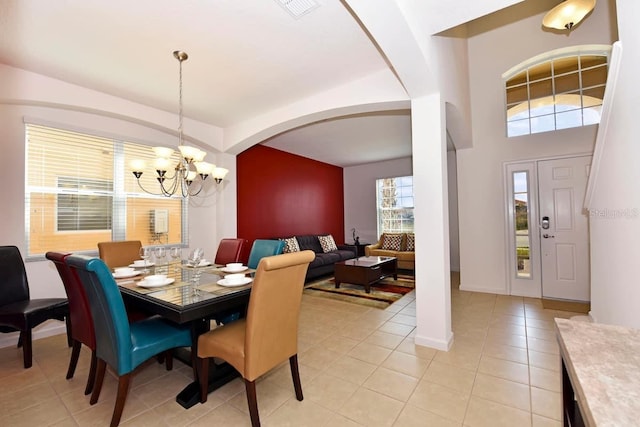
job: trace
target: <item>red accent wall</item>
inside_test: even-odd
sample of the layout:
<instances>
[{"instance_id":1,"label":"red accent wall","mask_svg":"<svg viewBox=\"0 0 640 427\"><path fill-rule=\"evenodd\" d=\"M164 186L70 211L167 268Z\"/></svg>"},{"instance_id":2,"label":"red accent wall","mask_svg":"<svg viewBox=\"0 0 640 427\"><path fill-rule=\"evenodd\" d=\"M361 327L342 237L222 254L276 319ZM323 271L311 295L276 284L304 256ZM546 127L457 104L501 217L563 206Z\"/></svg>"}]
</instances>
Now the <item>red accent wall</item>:
<instances>
[{"instance_id":1,"label":"red accent wall","mask_svg":"<svg viewBox=\"0 0 640 427\"><path fill-rule=\"evenodd\" d=\"M286 237L298 234L312 234L331 233L338 244L344 243L344 207L343 172L342 168L260 145L257 145L237 155L237 169L238 237L245 238L251 243L258 238Z\"/></svg>"}]
</instances>

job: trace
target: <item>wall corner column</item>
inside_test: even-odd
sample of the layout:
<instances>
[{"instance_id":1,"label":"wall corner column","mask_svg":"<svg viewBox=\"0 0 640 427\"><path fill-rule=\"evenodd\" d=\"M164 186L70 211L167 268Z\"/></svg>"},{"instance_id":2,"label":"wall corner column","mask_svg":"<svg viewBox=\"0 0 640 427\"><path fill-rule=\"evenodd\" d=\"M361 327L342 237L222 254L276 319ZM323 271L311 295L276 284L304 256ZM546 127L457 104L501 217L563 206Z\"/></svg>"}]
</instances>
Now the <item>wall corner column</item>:
<instances>
[{"instance_id":1,"label":"wall corner column","mask_svg":"<svg viewBox=\"0 0 640 427\"><path fill-rule=\"evenodd\" d=\"M449 246L447 163L444 104L439 93L436 93L412 99L412 133L415 218L416 250L416 306L417 326L415 344L447 351L453 343L453 333L451 329L451 296Z\"/></svg>"}]
</instances>

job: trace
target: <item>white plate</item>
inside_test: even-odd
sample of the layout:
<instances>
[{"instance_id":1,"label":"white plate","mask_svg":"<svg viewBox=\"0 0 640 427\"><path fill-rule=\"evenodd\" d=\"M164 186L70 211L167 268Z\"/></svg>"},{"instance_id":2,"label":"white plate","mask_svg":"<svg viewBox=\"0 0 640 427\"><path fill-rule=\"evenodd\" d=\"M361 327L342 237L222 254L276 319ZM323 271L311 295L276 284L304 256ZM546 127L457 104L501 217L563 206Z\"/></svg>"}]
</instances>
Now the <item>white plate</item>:
<instances>
[{"instance_id":1,"label":"white plate","mask_svg":"<svg viewBox=\"0 0 640 427\"><path fill-rule=\"evenodd\" d=\"M119 273L113 273L113 277L116 279L127 278L136 276L140 274L142 274L142 272L138 271L133 271L135 272Z\"/></svg>"},{"instance_id":2,"label":"white plate","mask_svg":"<svg viewBox=\"0 0 640 427\"><path fill-rule=\"evenodd\" d=\"M199 264L198 267L203 267L212 265L211 264L211 262L206 260L202 260Z\"/></svg>"},{"instance_id":3,"label":"white plate","mask_svg":"<svg viewBox=\"0 0 640 427\"><path fill-rule=\"evenodd\" d=\"M248 267L247 266L243 266L239 268L236 268L222 267L220 270L227 273L235 273L244 271L248 269Z\"/></svg>"},{"instance_id":4,"label":"white plate","mask_svg":"<svg viewBox=\"0 0 640 427\"><path fill-rule=\"evenodd\" d=\"M226 279L221 279L217 281L217 284L227 287L233 287L242 286L252 282L254 278L246 277L242 280L242 281L234 283L228 283Z\"/></svg>"},{"instance_id":5,"label":"white plate","mask_svg":"<svg viewBox=\"0 0 640 427\"><path fill-rule=\"evenodd\" d=\"M165 281L160 283L154 284L147 283L143 280L139 281L136 285L140 287L149 288L160 287L168 285L174 282L176 280L173 278L167 278Z\"/></svg>"},{"instance_id":6,"label":"white plate","mask_svg":"<svg viewBox=\"0 0 640 427\"><path fill-rule=\"evenodd\" d=\"M142 265L137 264L133 264L133 263L129 265L129 267L140 268L148 267L153 266L156 264L153 262L147 262L146 264Z\"/></svg>"}]
</instances>

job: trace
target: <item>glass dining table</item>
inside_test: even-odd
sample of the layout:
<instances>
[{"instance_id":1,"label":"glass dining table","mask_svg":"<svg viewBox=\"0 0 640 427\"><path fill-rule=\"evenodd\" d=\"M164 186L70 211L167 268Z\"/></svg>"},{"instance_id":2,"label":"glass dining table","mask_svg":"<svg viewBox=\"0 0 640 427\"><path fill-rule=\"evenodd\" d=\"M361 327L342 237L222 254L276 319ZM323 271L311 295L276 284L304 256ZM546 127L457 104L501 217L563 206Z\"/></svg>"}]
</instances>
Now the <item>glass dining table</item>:
<instances>
[{"instance_id":1,"label":"glass dining table","mask_svg":"<svg viewBox=\"0 0 640 427\"><path fill-rule=\"evenodd\" d=\"M166 264L152 265L136 268L135 275L131 274L116 280L126 305L147 313L160 315L178 324L191 323L194 345L197 350L197 337L209 329L211 320L235 311L244 314L248 303L251 289L251 283L244 283L228 286L223 279L226 273L223 266L213 265L194 268L178 262ZM216 389L237 376L237 372L227 364L216 364L215 369L210 369L209 391ZM196 379L177 395L176 401L187 409L199 402L199 384ZM157 274L166 275L167 281L151 286L144 278ZM189 348L177 352L176 357L187 364L191 363ZM249 278L253 277L255 270L247 269L241 272Z\"/></svg>"}]
</instances>

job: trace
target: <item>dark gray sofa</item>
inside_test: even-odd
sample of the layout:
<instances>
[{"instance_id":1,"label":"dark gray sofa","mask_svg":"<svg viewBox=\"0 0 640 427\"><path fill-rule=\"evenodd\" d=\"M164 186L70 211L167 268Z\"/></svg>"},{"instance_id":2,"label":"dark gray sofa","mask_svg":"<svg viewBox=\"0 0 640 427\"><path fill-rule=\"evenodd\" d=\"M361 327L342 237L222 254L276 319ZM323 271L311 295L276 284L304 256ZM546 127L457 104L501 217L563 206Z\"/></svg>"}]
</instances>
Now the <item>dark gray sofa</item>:
<instances>
[{"instance_id":1,"label":"dark gray sofa","mask_svg":"<svg viewBox=\"0 0 640 427\"><path fill-rule=\"evenodd\" d=\"M310 263L306 277L306 281L312 280L321 276L334 274L334 264L339 261L356 258L357 250L355 246L343 245L336 245L339 250L324 253L317 235L296 235L287 237L295 237L301 250L312 250L316 255L314 260Z\"/></svg>"}]
</instances>

